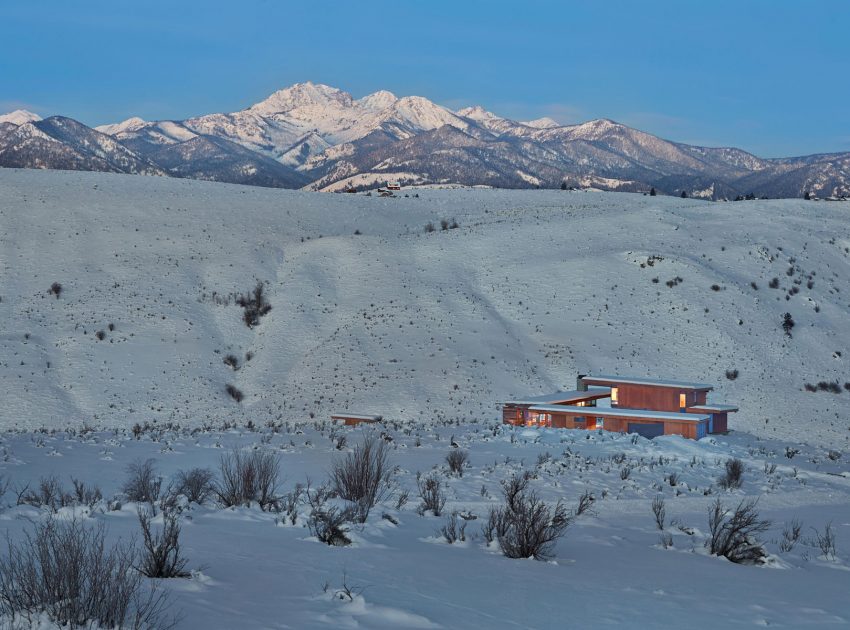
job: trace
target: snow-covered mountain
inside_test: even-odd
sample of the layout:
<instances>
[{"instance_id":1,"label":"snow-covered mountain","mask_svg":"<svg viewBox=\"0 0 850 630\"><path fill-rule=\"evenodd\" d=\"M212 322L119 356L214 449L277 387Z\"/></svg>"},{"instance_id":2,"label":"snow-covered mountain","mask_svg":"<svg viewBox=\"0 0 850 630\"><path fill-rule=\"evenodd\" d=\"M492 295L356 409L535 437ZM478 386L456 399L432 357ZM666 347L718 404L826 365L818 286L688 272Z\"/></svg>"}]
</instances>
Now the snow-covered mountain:
<instances>
[{"instance_id":1,"label":"snow-covered mountain","mask_svg":"<svg viewBox=\"0 0 850 630\"><path fill-rule=\"evenodd\" d=\"M336 190L353 186L380 186L390 179L419 184L440 183L518 187L592 186L612 190L649 190L652 186L662 193L722 198L748 194L773 197L800 197L807 191L820 196L850 196L849 153L766 160L738 149L699 147L673 142L604 118L574 125L562 125L548 117L524 122L504 118L478 105L453 111L420 96L399 97L383 89L358 99L336 87L306 82L281 89L244 110L230 113L213 113L178 121L146 121L137 117L96 128L96 132L110 136L137 156L171 175L268 186L302 186L311 190ZM22 156L13 129L39 122L35 114L19 111L0 117L0 166L24 166L94 170L115 170L93 159L73 159L55 145L32 141ZM246 176L252 168L261 166L267 176ZM210 150L218 157L210 162Z\"/></svg>"}]
</instances>

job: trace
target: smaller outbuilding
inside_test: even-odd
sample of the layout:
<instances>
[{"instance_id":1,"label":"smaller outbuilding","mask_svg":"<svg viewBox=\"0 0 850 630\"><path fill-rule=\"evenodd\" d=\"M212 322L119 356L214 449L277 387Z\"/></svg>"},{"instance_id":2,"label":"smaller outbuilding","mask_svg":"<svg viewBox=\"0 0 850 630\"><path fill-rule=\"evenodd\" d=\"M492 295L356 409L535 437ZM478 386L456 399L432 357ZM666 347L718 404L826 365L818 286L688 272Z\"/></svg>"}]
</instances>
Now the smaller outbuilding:
<instances>
[{"instance_id":1,"label":"smaller outbuilding","mask_svg":"<svg viewBox=\"0 0 850 630\"><path fill-rule=\"evenodd\" d=\"M339 413L335 413L330 416L332 421L341 423L347 426L351 426L366 423L370 424L379 422L383 419L381 415L363 414L344 412Z\"/></svg>"}]
</instances>

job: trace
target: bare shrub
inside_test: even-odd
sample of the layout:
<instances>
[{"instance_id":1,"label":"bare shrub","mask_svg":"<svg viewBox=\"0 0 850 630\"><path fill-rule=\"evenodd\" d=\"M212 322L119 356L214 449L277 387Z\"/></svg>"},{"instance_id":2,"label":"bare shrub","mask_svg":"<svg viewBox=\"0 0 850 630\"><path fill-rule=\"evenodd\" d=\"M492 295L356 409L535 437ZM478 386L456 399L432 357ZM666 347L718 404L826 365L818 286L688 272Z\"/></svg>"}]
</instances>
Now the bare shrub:
<instances>
[{"instance_id":1,"label":"bare shrub","mask_svg":"<svg viewBox=\"0 0 850 630\"><path fill-rule=\"evenodd\" d=\"M347 529L346 524L355 518L355 509L351 506L343 508L326 504L334 495L333 490L325 484L313 490L308 482L305 495L311 510L307 523L310 531L319 541L331 546L344 546L350 544L351 540L347 535Z\"/></svg>"},{"instance_id":2,"label":"bare shrub","mask_svg":"<svg viewBox=\"0 0 850 630\"><path fill-rule=\"evenodd\" d=\"M60 282L53 282L50 287L49 292L54 295L58 299L62 292L63 288Z\"/></svg>"},{"instance_id":3,"label":"bare shrub","mask_svg":"<svg viewBox=\"0 0 850 630\"><path fill-rule=\"evenodd\" d=\"M134 570L137 555L134 546L122 543L110 547L106 545L104 527L88 528L76 520L64 521L49 519L36 524L17 542L7 539L7 549L0 559L0 615L14 624L19 620L29 627L37 627L42 614L58 626L73 628L95 626L105 628L171 628L177 621L166 616L169 603L165 593L146 583L142 574Z\"/></svg>"},{"instance_id":4,"label":"bare shrub","mask_svg":"<svg viewBox=\"0 0 850 630\"><path fill-rule=\"evenodd\" d=\"M295 525L298 517L298 508L302 501L305 489L301 484L296 484L292 491L282 496L280 504L281 511L285 514L291 525Z\"/></svg>"},{"instance_id":5,"label":"bare shrub","mask_svg":"<svg viewBox=\"0 0 850 630\"><path fill-rule=\"evenodd\" d=\"M40 479L37 489L31 490L28 485L18 491L18 498L17 503L20 505L25 504L37 507L45 507L56 513L59 508L74 504L73 496L63 491L61 484L56 476L51 475Z\"/></svg>"},{"instance_id":6,"label":"bare shrub","mask_svg":"<svg viewBox=\"0 0 850 630\"><path fill-rule=\"evenodd\" d=\"M180 553L179 537L181 529L178 514L174 511L162 511L163 527L159 533L153 532L151 526L151 516L149 512L139 507L137 511L142 532L144 549L137 569L148 578L171 578L186 577L190 574L185 569L187 561Z\"/></svg>"},{"instance_id":7,"label":"bare shrub","mask_svg":"<svg viewBox=\"0 0 850 630\"><path fill-rule=\"evenodd\" d=\"M732 369L730 370L726 370L725 374L727 379L733 381L737 379L739 375L739 371L736 369Z\"/></svg>"},{"instance_id":8,"label":"bare shrub","mask_svg":"<svg viewBox=\"0 0 850 630\"><path fill-rule=\"evenodd\" d=\"M420 514L424 514L424 512L430 510L436 517L441 515L446 502L446 497L442 490L442 484L439 478L434 472L424 477L417 478L417 484L419 495L422 500L419 510Z\"/></svg>"},{"instance_id":9,"label":"bare shrub","mask_svg":"<svg viewBox=\"0 0 850 630\"><path fill-rule=\"evenodd\" d=\"M665 529L665 522L666 514L665 501L662 495L657 495L652 502L652 509L658 529L662 531Z\"/></svg>"},{"instance_id":10,"label":"bare shrub","mask_svg":"<svg viewBox=\"0 0 850 630\"><path fill-rule=\"evenodd\" d=\"M673 545L673 540L672 535L668 532L663 532L660 536L660 542L664 549L670 549Z\"/></svg>"},{"instance_id":11,"label":"bare shrub","mask_svg":"<svg viewBox=\"0 0 850 630\"><path fill-rule=\"evenodd\" d=\"M236 356L232 354L228 354L223 358L223 363L235 371L239 369L239 360Z\"/></svg>"},{"instance_id":12,"label":"bare shrub","mask_svg":"<svg viewBox=\"0 0 850 630\"><path fill-rule=\"evenodd\" d=\"M718 485L722 488L727 489L733 489L740 488L743 482L744 463L739 459L733 458L725 461L725 473L718 480Z\"/></svg>"},{"instance_id":13,"label":"bare shrub","mask_svg":"<svg viewBox=\"0 0 850 630\"><path fill-rule=\"evenodd\" d=\"M562 537L572 521L572 517L562 502L558 501L553 508L537 497L536 492L527 490L527 481L514 476L511 480L503 483L503 493L505 497L505 505L497 508L492 508L485 530L492 525L491 533L485 533L485 538L496 532L500 547L505 555L510 558L534 558L538 560L546 560L552 557L552 551L557 540Z\"/></svg>"},{"instance_id":14,"label":"bare shrub","mask_svg":"<svg viewBox=\"0 0 850 630\"><path fill-rule=\"evenodd\" d=\"M235 450L230 453L223 454L220 459L220 481L214 490L223 506L248 506L255 500L263 512L276 508L279 503L278 491L280 474L279 457L273 453L257 450L246 453Z\"/></svg>"},{"instance_id":15,"label":"bare shrub","mask_svg":"<svg viewBox=\"0 0 850 630\"><path fill-rule=\"evenodd\" d=\"M154 503L160 496L162 479L155 472L155 460L151 459L143 460L137 459L126 466L127 477L121 489L128 501Z\"/></svg>"},{"instance_id":16,"label":"bare shrub","mask_svg":"<svg viewBox=\"0 0 850 630\"><path fill-rule=\"evenodd\" d=\"M445 523L440 530L442 535L449 544L453 544L458 541L462 542L466 540L465 534L465 530L467 523L463 518L459 520L456 511L447 518Z\"/></svg>"},{"instance_id":17,"label":"bare shrub","mask_svg":"<svg viewBox=\"0 0 850 630\"><path fill-rule=\"evenodd\" d=\"M210 469L204 468L193 468L187 471L178 471L175 490L177 494L182 494L191 502L202 504L214 494L214 474Z\"/></svg>"},{"instance_id":18,"label":"bare shrub","mask_svg":"<svg viewBox=\"0 0 850 630\"><path fill-rule=\"evenodd\" d=\"M237 296L236 303L244 309L243 316L243 320L249 328L253 328L260 323L260 318L268 313L272 308L266 299L264 293L264 286L262 282L258 281L252 292Z\"/></svg>"},{"instance_id":19,"label":"bare shrub","mask_svg":"<svg viewBox=\"0 0 850 630\"><path fill-rule=\"evenodd\" d=\"M836 556L836 549L835 536L831 523L827 523L822 533L815 528L812 528L815 536L814 541L815 545L819 548L823 556L828 560L834 560Z\"/></svg>"},{"instance_id":20,"label":"bare shrub","mask_svg":"<svg viewBox=\"0 0 850 630\"><path fill-rule=\"evenodd\" d=\"M393 471L390 464L388 443L375 434L370 433L345 456L334 461L330 473L331 484L338 496L357 505L359 522L365 522L371 508L388 496L392 489L392 479Z\"/></svg>"},{"instance_id":21,"label":"bare shrub","mask_svg":"<svg viewBox=\"0 0 850 630\"><path fill-rule=\"evenodd\" d=\"M785 525L782 532L782 539L779 543L779 550L786 553L791 551L800 539L802 530L802 523L797 520L793 520L792 522Z\"/></svg>"},{"instance_id":22,"label":"bare shrub","mask_svg":"<svg viewBox=\"0 0 850 630\"><path fill-rule=\"evenodd\" d=\"M718 498L709 509L709 539L705 542L711 554L725 557L735 563L761 563L767 554L758 536L770 527L770 521L761 519L756 508L757 500L742 500L732 512L723 506Z\"/></svg>"},{"instance_id":23,"label":"bare shrub","mask_svg":"<svg viewBox=\"0 0 850 630\"><path fill-rule=\"evenodd\" d=\"M623 466L620 470L620 479L625 481L625 480L629 479L632 470L630 466L626 465L627 466Z\"/></svg>"},{"instance_id":24,"label":"bare shrub","mask_svg":"<svg viewBox=\"0 0 850 630\"><path fill-rule=\"evenodd\" d=\"M244 399L244 395L242 391L232 384L227 384L225 389L229 396L234 400L239 403Z\"/></svg>"},{"instance_id":25,"label":"bare shrub","mask_svg":"<svg viewBox=\"0 0 850 630\"><path fill-rule=\"evenodd\" d=\"M74 490L74 497L76 502L81 505L85 505L92 509L103 498L101 490L98 486L88 486L83 482L72 477L72 483Z\"/></svg>"},{"instance_id":26,"label":"bare shrub","mask_svg":"<svg viewBox=\"0 0 850 630\"><path fill-rule=\"evenodd\" d=\"M462 477L464 468L468 465L469 459L469 453L460 449L453 449L446 455L446 462L448 465L451 472L459 477Z\"/></svg>"}]
</instances>

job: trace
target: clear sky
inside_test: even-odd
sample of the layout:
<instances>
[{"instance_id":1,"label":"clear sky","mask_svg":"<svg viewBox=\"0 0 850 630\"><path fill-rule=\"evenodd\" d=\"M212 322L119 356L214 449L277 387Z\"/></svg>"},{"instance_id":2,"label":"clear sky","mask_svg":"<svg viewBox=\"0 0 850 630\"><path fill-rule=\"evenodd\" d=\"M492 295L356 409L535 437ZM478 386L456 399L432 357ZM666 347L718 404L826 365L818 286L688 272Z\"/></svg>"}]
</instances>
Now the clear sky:
<instances>
[{"instance_id":1,"label":"clear sky","mask_svg":"<svg viewBox=\"0 0 850 630\"><path fill-rule=\"evenodd\" d=\"M717 146L737 146L767 157L850 150L850 0L645 0L485 2L456 0L354 2L249 0L236 1L2 0L0 7L0 112L23 107L44 115L62 113L92 125L118 121L137 114L145 119L180 118L211 112L240 110L291 83L309 80L339 87L359 97L382 88L400 95L421 95L453 109L478 103L501 115L524 120L548 115L565 124L604 116L676 141Z\"/></svg>"}]
</instances>

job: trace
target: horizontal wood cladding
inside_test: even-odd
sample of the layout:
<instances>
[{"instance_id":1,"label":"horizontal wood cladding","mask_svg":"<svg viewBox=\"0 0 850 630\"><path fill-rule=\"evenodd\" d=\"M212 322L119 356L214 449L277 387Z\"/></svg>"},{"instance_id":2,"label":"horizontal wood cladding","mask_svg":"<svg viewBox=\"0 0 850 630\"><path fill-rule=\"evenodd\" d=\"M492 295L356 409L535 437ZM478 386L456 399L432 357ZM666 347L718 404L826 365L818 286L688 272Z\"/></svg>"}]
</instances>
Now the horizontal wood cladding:
<instances>
[{"instance_id":1,"label":"horizontal wood cladding","mask_svg":"<svg viewBox=\"0 0 850 630\"><path fill-rule=\"evenodd\" d=\"M697 394L702 394L701 398L705 402L705 392L699 392L678 388L628 384L620 384L617 388L618 407L626 408L676 412L680 411L680 395L685 394L687 406L700 403L696 402L698 398Z\"/></svg>"}]
</instances>

